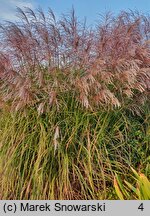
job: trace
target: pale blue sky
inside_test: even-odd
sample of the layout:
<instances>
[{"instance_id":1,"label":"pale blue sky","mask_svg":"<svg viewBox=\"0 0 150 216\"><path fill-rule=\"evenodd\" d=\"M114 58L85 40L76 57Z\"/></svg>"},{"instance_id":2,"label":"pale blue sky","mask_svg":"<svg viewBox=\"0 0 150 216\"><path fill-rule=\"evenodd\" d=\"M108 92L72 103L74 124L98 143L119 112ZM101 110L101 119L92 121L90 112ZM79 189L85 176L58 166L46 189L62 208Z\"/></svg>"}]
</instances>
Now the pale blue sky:
<instances>
[{"instance_id":1,"label":"pale blue sky","mask_svg":"<svg viewBox=\"0 0 150 216\"><path fill-rule=\"evenodd\" d=\"M15 18L15 10L16 6L22 7L26 6L30 7L34 9L38 8L39 6L43 8L44 12L45 10L46 12L48 7L51 7L53 10L59 17L61 13L66 13L74 6L77 16L83 18L86 16L87 18L88 23L90 24L94 23L94 21L98 19L98 14L103 13L107 11L112 11L113 13L117 13L122 10L126 10L130 9L134 10L136 9L140 11L140 12L149 13L150 15L150 0L0 0L0 20L5 19L14 20Z\"/></svg>"}]
</instances>

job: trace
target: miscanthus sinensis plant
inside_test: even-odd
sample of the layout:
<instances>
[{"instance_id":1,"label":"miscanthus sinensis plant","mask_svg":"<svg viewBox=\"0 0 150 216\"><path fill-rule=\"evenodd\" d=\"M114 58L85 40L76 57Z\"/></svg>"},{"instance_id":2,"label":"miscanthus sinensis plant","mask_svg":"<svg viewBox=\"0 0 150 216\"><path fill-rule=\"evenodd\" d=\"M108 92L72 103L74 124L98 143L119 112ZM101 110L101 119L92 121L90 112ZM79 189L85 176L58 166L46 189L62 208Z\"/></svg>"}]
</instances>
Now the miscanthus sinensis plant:
<instances>
[{"instance_id":1,"label":"miscanthus sinensis plant","mask_svg":"<svg viewBox=\"0 0 150 216\"><path fill-rule=\"evenodd\" d=\"M39 114L49 110L52 106L56 106L59 110L60 102L60 96L69 94L84 107L90 109L94 109L101 106L110 108L126 105L131 109L138 112L139 104L145 103L148 99L150 87L150 19L149 15L144 15L137 12L122 12L116 17L109 13L101 17L97 26L92 29L87 26L85 22L80 22L77 18L73 9L69 15L64 15L58 20L50 8L46 16L41 9L35 12L29 8L23 10L18 7L18 15L20 19L18 22L6 22L1 25L0 35L1 39L0 48L0 107L7 106L12 110L18 110L27 107L34 107L38 110Z\"/></svg>"},{"instance_id":2,"label":"miscanthus sinensis plant","mask_svg":"<svg viewBox=\"0 0 150 216\"><path fill-rule=\"evenodd\" d=\"M77 19L73 9L69 15L64 15L58 20L50 9L46 16L41 10L35 12L28 8L24 10L18 9L20 20L14 23L6 22L1 24L0 33L0 164L0 199L57 199L118 199L116 192L123 193L123 199L133 198L129 188L122 186L122 182L127 182L135 186L136 184L130 172L129 165L149 177L150 171L149 159L150 145L150 120L148 99L150 87L150 17L134 12L122 12L116 17L108 13L100 19L98 24L92 29L87 26L86 22L82 22ZM139 108L143 108L143 113L138 116L131 113L128 109L139 113ZM122 180L118 181L120 175Z\"/></svg>"}]
</instances>

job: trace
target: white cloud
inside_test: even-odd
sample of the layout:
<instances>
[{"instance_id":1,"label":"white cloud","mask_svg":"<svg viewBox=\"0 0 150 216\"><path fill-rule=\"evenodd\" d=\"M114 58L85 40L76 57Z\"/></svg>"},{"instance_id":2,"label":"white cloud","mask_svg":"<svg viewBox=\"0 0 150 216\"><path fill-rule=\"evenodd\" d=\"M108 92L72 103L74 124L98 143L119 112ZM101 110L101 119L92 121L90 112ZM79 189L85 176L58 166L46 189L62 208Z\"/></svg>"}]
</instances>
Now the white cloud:
<instances>
[{"instance_id":1,"label":"white cloud","mask_svg":"<svg viewBox=\"0 0 150 216\"><path fill-rule=\"evenodd\" d=\"M30 7L32 10L34 7L34 1L32 0L0 0L0 21L2 20L6 20L13 21L17 20L16 11L16 7L24 8L25 7Z\"/></svg>"}]
</instances>

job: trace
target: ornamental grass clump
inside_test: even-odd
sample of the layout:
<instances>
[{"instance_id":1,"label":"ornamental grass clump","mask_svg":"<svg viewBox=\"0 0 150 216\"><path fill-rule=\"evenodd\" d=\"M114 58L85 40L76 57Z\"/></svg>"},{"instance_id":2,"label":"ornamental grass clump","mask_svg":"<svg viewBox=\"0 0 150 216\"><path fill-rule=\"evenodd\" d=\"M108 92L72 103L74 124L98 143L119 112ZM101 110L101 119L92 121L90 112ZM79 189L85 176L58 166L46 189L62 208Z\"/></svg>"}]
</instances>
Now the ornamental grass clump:
<instances>
[{"instance_id":1,"label":"ornamental grass clump","mask_svg":"<svg viewBox=\"0 0 150 216\"><path fill-rule=\"evenodd\" d=\"M146 176L141 175L137 178L139 186L149 179L150 171L150 103L150 17L136 12L121 12L118 16L114 16L109 13L102 17L96 27L89 28L86 23L77 19L74 9L69 15L64 15L58 20L51 9L46 16L41 9L35 12L29 8L22 9L18 8L18 15L20 19L16 22L3 22L0 27L0 152L0 199L50 199L54 200L65 199L99 199L122 199L143 198L143 191L146 187L141 186L137 191L130 167ZM138 193L131 194L131 184ZM125 181L125 187L119 179L119 175Z\"/></svg>"}]
</instances>

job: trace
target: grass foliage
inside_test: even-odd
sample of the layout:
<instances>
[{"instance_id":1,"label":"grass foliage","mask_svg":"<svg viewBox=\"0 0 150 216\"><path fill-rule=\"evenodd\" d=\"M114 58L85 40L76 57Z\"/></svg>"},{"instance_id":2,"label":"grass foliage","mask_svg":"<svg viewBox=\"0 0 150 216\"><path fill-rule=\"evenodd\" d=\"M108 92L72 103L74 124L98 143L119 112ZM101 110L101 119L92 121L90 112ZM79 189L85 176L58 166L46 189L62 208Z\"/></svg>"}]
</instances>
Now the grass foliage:
<instances>
[{"instance_id":1,"label":"grass foliage","mask_svg":"<svg viewBox=\"0 0 150 216\"><path fill-rule=\"evenodd\" d=\"M24 113L19 113L11 114L5 111L1 112L0 128L1 158L0 170L1 174L1 179L0 183L2 199L118 199L115 192L113 182L115 173L118 173L123 178L127 180L131 178L130 165L142 171L148 176L150 175L149 158L150 147L149 143L150 139L150 135L148 132L150 128L149 119L144 118L135 116L128 116L123 109L111 111L86 112L71 99L63 104L59 112L55 108L45 115L44 114L39 116L37 111L32 109L28 110Z\"/></svg>"}]
</instances>

